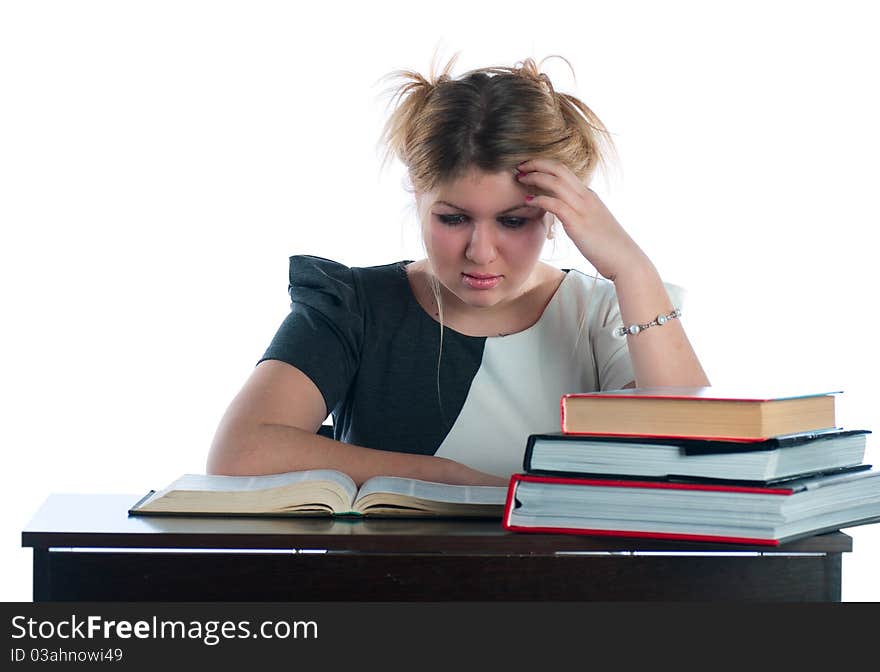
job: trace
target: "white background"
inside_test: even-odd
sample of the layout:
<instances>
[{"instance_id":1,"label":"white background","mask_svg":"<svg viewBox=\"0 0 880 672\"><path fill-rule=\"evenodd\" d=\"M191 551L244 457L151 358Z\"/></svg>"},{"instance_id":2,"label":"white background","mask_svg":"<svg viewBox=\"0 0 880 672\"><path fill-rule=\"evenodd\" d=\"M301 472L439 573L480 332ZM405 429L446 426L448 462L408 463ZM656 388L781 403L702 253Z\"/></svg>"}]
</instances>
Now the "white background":
<instances>
[{"instance_id":1,"label":"white background","mask_svg":"<svg viewBox=\"0 0 880 672\"><path fill-rule=\"evenodd\" d=\"M461 50L454 72L558 54L570 60L550 59L543 65L559 90L579 95L612 130L620 155L619 169L592 185L669 281L689 289L683 322L712 382L838 389L839 424L877 430L877 315L874 234L880 215L877 199L880 102L875 84L880 53L868 2L617 2L567 1L306 3L292 2L0 2L0 290L2 294L0 528L0 600L31 600L31 550L20 547L20 531L50 492L143 493L189 471L201 471L218 420L264 350L287 311L287 256L306 252L360 266L419 256L413 213L398 164L380 173L379 134L386 115L381 76L400 67L427 73L435 46L444 60ZM850 529L855 551L844 556L843 597L847 601L879 600L880 525ZM548 259L562 267L590 268L564 246Z\"/></svg>"}]
</instances>

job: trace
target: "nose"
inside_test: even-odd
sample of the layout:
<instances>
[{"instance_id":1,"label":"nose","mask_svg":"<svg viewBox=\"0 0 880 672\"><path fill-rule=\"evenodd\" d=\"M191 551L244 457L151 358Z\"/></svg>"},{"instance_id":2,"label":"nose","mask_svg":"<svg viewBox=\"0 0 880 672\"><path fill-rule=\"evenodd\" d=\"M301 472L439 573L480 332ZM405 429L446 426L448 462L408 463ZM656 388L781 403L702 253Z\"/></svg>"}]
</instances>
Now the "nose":
<instances>
[{"instance_id":1,"label":"nose","mask_svg":"<svg viewBox=\"0 0 880 672\"><path fill-rule=\"evenodd\" d=\"M478 222L473 225L469 242L465 252L466 257L475 264L480 265L487 265L493 261L497 255L496 241L495 239L496 229L492 222L488 224L482 222Z\"/></svg>"}]
</instances>

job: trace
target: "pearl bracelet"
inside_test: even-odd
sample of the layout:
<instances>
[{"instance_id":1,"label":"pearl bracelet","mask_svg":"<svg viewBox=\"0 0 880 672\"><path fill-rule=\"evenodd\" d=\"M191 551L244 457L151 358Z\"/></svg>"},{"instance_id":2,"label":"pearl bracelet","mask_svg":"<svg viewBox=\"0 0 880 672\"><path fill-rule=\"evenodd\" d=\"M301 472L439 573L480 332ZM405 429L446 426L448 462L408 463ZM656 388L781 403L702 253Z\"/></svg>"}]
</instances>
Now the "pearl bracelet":
<instances>
[{"instance_id":1,"label":"pearl bracelet","mask_svg":"<svg viewBox=\"0 0 880 672\"><path fill-rule=\"evenodd\" d=\"M673 311L665 315L661 314L649 323L641 324L633 324L628 327L622 326L616 329L614 333L615 336L623 336L627 334L635 335L648 328L665 324L668 320L680 317L682 311L676 307Z\"/></svg>"}]
</instances>

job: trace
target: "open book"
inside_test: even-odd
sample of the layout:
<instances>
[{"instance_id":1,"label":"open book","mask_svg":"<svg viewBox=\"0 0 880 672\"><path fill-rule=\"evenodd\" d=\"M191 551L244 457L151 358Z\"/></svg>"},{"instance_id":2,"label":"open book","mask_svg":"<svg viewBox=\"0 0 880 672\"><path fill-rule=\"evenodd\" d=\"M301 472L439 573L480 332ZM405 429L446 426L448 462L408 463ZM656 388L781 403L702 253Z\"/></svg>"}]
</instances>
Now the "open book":
<instances>
[{"instance_id":1,"label":"open book","mask_svg":"<svg viewBox=\"0 0 880 672\"><path fill-rule=\"evenodd\" d=\"M507 486L471 486L436 483L401 477L380 476L369 479L359 488L347 474L333 470L308 470L288 473L251 476L185 474L160 491L152 491L129 510L129 515L240 515L263 516L356 515L408 517L478 517L501 518L507 492Z\"/></svg>"}]
</instances>

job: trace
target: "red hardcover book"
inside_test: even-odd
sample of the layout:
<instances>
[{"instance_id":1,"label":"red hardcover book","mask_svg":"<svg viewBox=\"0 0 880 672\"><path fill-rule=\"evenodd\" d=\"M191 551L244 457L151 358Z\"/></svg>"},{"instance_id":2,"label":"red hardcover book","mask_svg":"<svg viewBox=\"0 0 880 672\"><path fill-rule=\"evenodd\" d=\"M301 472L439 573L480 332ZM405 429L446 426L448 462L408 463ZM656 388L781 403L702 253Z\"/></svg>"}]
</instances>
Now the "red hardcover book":
<instances>
[{"instance_id":1,"label":"red hardcover book","mask_svg":"<svg viewBox=\"0 0 880 672\"><path fill-rule=\"evenodd\" d=\"M638 537L662 539L776 546L786 541L847 527L880 521L880 472L865 464L848 472L817 475L768 486L735 485L712 482L683 482L618 478L569 478L515 473L511 478L502 521L504 529L519 532Z\"/></svg>"},{"instance_id":2,"label":"red hardcover book","mask_svg":"<svg viewBox=\"0 0 880 672\"><path fill-rule=\"evenodd\" d=\"M560 424L562 433L578 435L641 436L739 441L759 441L782 435L835 428L835 395L841 391L792 394L779 392L760 394L710 387L646 387L598 392L565 394L560 399Z\"/></svg>"}]
</instances>

